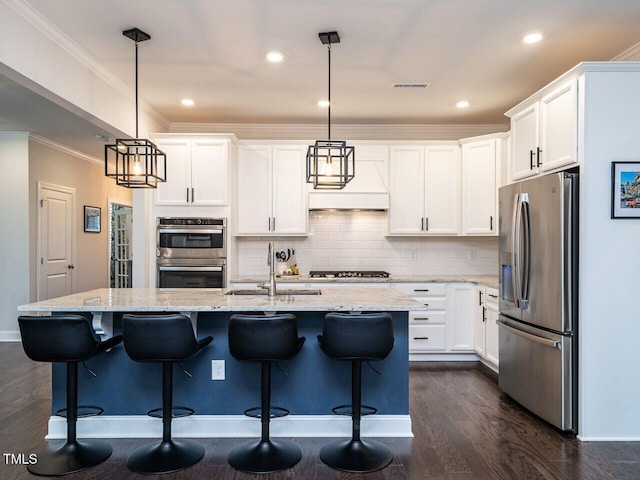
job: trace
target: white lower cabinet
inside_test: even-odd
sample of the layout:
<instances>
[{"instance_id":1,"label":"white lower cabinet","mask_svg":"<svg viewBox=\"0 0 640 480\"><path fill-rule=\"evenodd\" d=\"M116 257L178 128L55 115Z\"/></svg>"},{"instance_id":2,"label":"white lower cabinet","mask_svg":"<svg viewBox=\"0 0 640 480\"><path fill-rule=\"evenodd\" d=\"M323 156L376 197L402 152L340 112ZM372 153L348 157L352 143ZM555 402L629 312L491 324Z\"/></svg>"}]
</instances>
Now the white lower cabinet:
<instances>
[{"instance_id":1,"label":"white lower cabinet","mask_svg":"<svg viewBox=\"0 0 640 480\"><path fill-rule=\"evenodd\" d=\"M394 283L393 287L423 303L427 307L427 311L415 311L409 313L409 354L438 353L450 354L455 353L467 354L473 352L473 285L461 283Z\"/></svg>"},{"instance_id":2,"label":"white lower cabinet","mask_svg":"<svg viewBox=\"0 0 640 480\"><path fill-rule=\"evenodd\" d=\"M499 362L499 337L497 319L498 321L498 291L492 288L479 285L475 287L475 319L474 348L476 353L484 363L497 370Z\"/></svg>"}]
</instances>

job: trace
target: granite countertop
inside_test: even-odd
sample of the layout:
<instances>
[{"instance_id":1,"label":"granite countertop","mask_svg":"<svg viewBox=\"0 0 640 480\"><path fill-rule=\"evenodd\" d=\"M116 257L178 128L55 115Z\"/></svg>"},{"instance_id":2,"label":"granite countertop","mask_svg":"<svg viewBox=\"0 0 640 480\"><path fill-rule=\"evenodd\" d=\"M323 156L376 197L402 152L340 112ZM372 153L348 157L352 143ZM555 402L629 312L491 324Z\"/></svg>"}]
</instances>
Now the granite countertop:
<instances>
[{"instance_id":1,"label":"granite countertop","mask_svg":"<svg viewBox=\"0 0 640 480\"><path fill-rule=\"evenodd\" d=\"M394 289L384 288L355 288L346 290L338 288L321 288L321 295L280 295L272 299L264 295L225 295L226 290L190 289L161 289L149 288L115 289L103 288L19 306L18 312L133 312L155 311L204 312L227 311L231 312L256 311L409 311L427 309L423 304Z\"/></svg>"},{"instance_id":2,"label":"granite countertop","mask_svg":"<svg viewBox=\"0 0 640 480\"><path fill-rule=\"evenodd\" d=\"M379 283L383 284L396 283L420 283L425 282L448 283L474 283L498 289L499 280L497 275L392 275L387 278L344 278L340 277L328 278L312 278L308 275L289 275L276 277L277 283L309 283L318 284L325 283L329 284L334 283ZM268 276L244 276L232 278L230 283L251 283L255 284L263 282L267 280Z\"/></svg>"}]
</instances>

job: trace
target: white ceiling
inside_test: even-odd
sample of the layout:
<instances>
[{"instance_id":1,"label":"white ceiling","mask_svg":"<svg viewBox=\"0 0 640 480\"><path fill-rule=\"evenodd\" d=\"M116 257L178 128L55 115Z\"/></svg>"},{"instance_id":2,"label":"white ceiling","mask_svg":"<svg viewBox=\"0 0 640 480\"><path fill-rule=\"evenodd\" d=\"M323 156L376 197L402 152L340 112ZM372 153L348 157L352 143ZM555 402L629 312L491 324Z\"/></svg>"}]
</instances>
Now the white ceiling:
<instances>
[{"instance_id":1,"label":"white ceiling","mask_svg":"<svg viewBox=\"0 0 640 480\"><path fill-rule=\"evenodd\" d=\"M326 123L326 111L317 106L317 101L327 96L327 48L317 39L320 31L338 30L343 42L332 47L332 124L505 124L504 112L580 61L602 61L611 59L640 42L640 0L244 0L222 1L200 0L28 0L32 6L101 64L134 88L134 43L120 33L127 28L138 27L152 36L151 40L140 44L140 95L173 123ZM541 30L545 39L540 43L526 46L520 39L531 30ZM400 90L390 87L395 83L429 82L430 88L423 90ZM286 56L282 64L272 65L264 60L267 50L282 50ZM11 128L12 115L0 114L0 130ZM197 105L188 109L180 105L181 98L193 98ZM455 107L456 101L466 98L471 106L463 111Z\"/></svg>"}]
</instances>

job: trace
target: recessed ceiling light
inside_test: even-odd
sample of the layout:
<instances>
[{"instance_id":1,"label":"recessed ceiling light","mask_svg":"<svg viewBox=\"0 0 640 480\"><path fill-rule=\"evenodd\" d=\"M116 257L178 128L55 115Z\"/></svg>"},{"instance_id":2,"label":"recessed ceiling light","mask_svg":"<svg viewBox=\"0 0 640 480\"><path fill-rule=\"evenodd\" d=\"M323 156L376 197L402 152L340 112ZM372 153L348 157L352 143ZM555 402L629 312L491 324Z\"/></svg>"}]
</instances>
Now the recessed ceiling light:
<instances>
[{"instance_id":1,"label":"recessed ceiling light","mask_svg":"<svg viewBox=\"0 0 640 480\"><path fill-rule=\"evenodd\" d=\"M533 32L528 34L523 37L523 42L529 44L536 43L542 40L542 34L539 32Z\"/></svg>"},{"instance_id":2,"label":"recessed ceiling light","mask_svg":"<svg viewBox=\"0 0 640 480\"><path fill-rule=\"evenodd\" d=\"M271 51L266 54L266 56L267 60L272 63L277 63L281 62L284 58L284 54L282 52L278 51Z\"/></svg>"},{"instance_id":3,"label":"recessed ceiling light","mask_svg":"<svg viewBox=\"0 0 640 480\"><path fill-rule=\"evenodd\" d=\"M181 104L184 106L193 106L194 104L194 100L186 98L181 100Z\"/></svg>"},{"instance_id":4,"label":"recessed ceiling light","mask_svg":"<svg viewBox=\"0 0 640 480\"><path fill-rule=\"evenodd\" d=\"M318 106L324 108L330 107L329 106L329 101L325 100L322 100L318 101Z\"/></svg>"},{"instance_id":5,"label":"recessed ceiling light","mask_svg":"<svg viewBox=\"0 0 640 480\"><path fill-rule=\"evenodd\" d=\"M456 107L459 108L465 108L469 107L469 102L465 100L464 100L456 102Z\"/></svg>"}]
</instances>

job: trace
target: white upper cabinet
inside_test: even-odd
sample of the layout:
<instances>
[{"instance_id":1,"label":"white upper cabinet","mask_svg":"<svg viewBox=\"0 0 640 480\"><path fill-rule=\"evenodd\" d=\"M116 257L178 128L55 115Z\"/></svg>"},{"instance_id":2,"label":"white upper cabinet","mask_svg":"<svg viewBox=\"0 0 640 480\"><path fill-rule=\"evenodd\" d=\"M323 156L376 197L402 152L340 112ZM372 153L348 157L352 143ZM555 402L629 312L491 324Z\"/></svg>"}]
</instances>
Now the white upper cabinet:
<instances>
[{"instance_id":1,"label":"white upper cabinet","mask_svg":"<svg viewBox=\"0 0 640 480\"><path fill-rule=\"evenodd\" d=\"M238 150L236 235L306 235L308 214L306 198L307 188L305 181L305 165L306 145L242 144Z\"/></svg>"},{"instance_id":2,"label":"white upper cabinet","mask_svg":"<svg viewBox=\"0 0 640 480\"><path fill-rule=\"evenodd\" d=\"M512 139L511 177L514 181L542 173L546 173L577 162L577 125L578 119L577 102L577 82L574 78L539 98L533 97L534 102L523 106L518 106L506 113L511 117Z\"/></svg>"},{"instance_id":3,"label":"white upper cabinet","mask_svg":"<svg viewBox=\"0 0 640 480\"><path fill-rule=\"evenodd\" d=\"M462 235L497 235L497 190L500 185L499 181L500 177L503 145L504 140L500 138L490 138L463 143L461 148L462 158L461 176L462 194Z\"/></svg>"},{"instance_id":4,"label":"white upper cabinet","mask_svg":"<svg viewBox=\"0 0 640 480\"><path fill-rule=\"evenodd\" d=\"M511 169L512 179L516 180L532 176L538 174L539 170L538 165L539 133L539 105L537 102L532 105L524 109L512 117L511 121L512 135L512 148Z\"/></svg>"},{"instance_id":5,"label":"white upper cabinet","mask_svg":"<svg viewBox=\"0 0 640 480\"><path fill-rule=\"evenodd\" d=\"M541 128L541 168L543 172L551 171L557 168L577 162L577 120L578 116L577 105L577 80L572 80L554 91L543 97L540 102Z\"/></svg>"},{"instance_id":6,"label":"white upper cabinet","mask_svg":"<svg viewBox=\"0 0 640 480\"><path fill-rule=\"evenodd\" d=\"M389 177L390 179L389 234L424 234L424 207L425 189L424 174L425 170L424 159L424 146L400 146L391 148Z\"/></svg>"},{"instance_id":7,"label":"white upper cabinet","mask_svg":"<svg viewBox=\"0 0 640 480\"><path fill-rule=\"evenodd\" d=\"M408 145L404 146L392 146L390 153L389 184L390 199L389 212L389 234L404 235L458 235L460 231L460 154L458 145Z\"/></svg>"},{"instance_id":8,"label":"white upper cabinet","mask_svg":"<svg viewBox=\"0 0 640 480\"><path fill-rule=\"evenodd\" d=\"M167 181L158 185L155 198L156 205L185 205L224 206L229 204L229 159L231 140L227 139L194 137L178 135L171 135L154 140L157 145L167 156Z\"/></svg>"}]
</instances>

